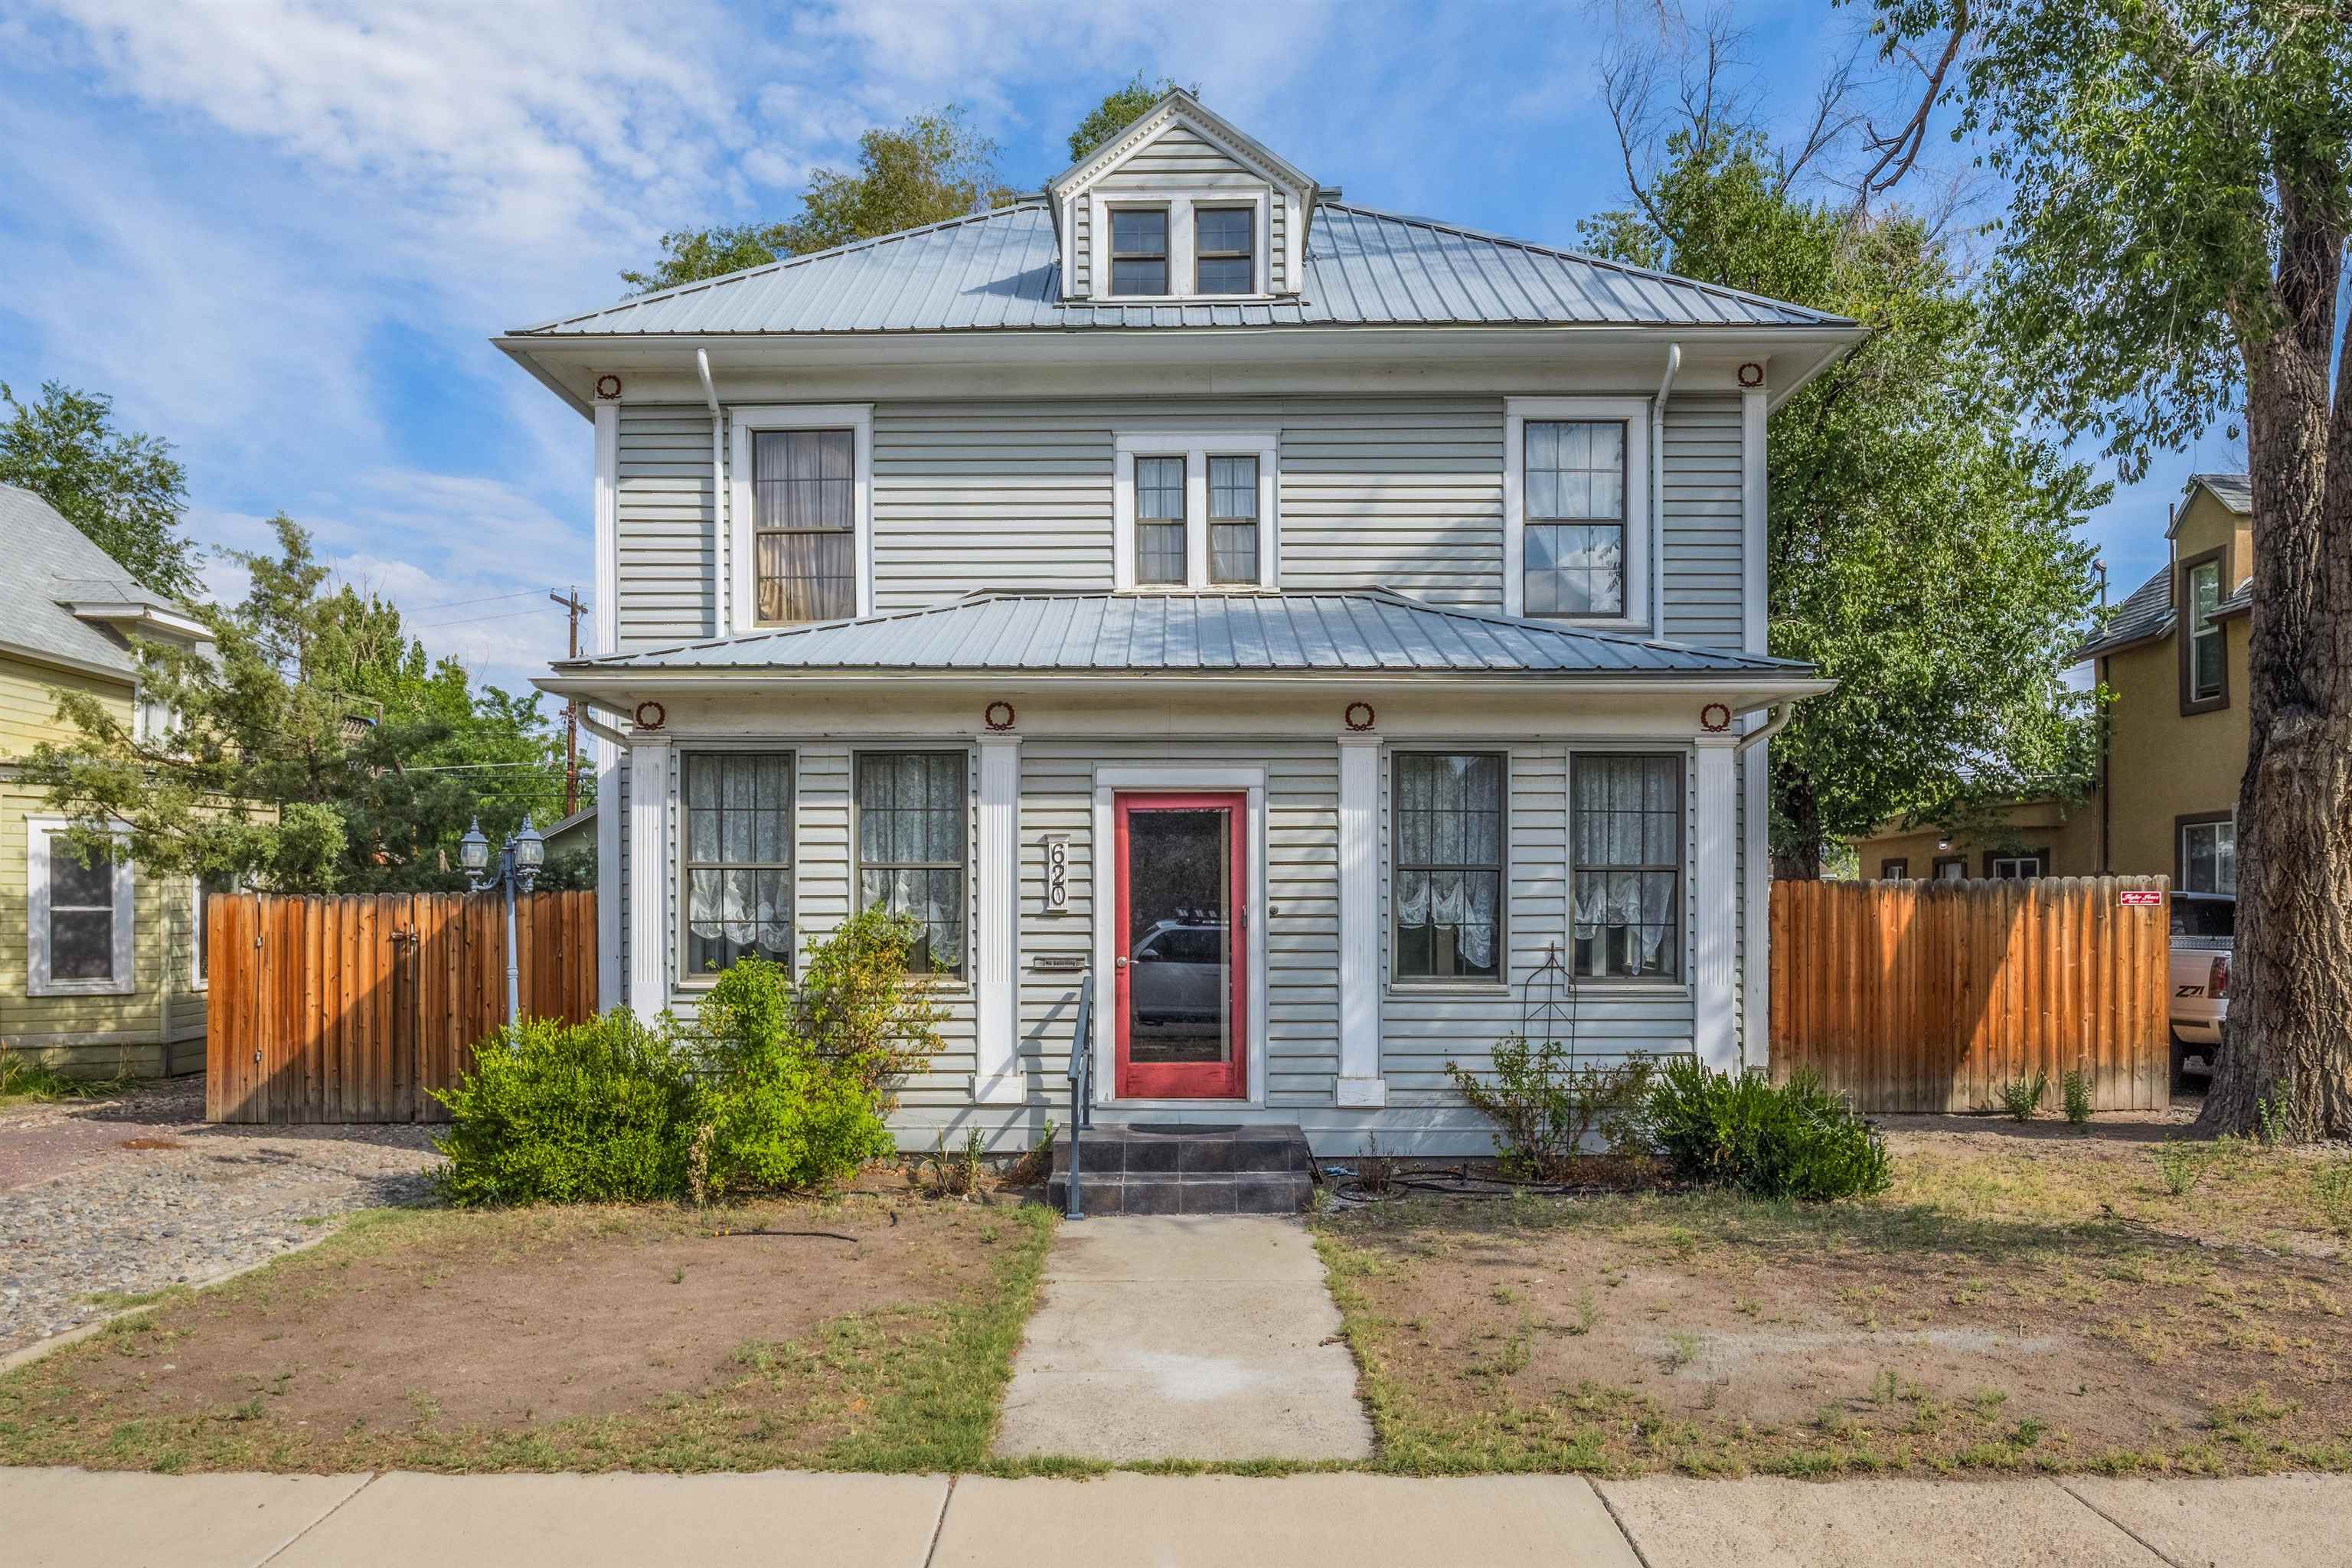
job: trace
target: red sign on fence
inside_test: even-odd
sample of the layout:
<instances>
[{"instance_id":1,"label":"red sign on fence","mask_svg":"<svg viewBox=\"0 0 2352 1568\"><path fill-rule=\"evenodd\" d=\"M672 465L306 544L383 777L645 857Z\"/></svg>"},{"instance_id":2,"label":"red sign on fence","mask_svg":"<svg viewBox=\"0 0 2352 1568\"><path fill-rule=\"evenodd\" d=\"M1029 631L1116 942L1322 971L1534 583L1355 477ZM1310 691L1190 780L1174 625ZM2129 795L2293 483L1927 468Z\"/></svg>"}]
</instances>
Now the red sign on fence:
<instances>
[{"instance_id":1,"label":"red sign on fence","mask_svg":"<svg viewBox=\"0 0 2352 1568\"><path fill-rule=\"evenodd\" d=\"M2164 894L2159 889L2122 889L2118 895L2120 904L2124 906L2161 906Z\"/></svg>"}]
</instances>

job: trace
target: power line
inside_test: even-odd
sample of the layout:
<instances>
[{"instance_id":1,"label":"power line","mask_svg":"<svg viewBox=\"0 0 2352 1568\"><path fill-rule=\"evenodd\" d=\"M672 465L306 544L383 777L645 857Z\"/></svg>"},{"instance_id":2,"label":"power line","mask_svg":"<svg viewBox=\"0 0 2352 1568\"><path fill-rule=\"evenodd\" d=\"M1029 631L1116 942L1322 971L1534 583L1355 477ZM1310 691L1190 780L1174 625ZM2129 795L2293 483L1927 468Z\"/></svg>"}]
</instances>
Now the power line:
<instances>
[{"instance_id":1,"label":"power line","mask_svg":"<svg viewBox=\"0 0 2352 1568\"><path fill-rule=\"evenodd\" d=\"M508 594L407 606L405 613L413 614L442 608L461 606L527 597L539 591L534 589Z\"/></svg>"},{"instance_id":2,"label":"power line","mask_svg":"<svg viewBox=\"0 0 2352 1568\"><path fill-rule=\"evenodd\" d=\"M504 612L469 617L461 617L437 622L417 624L406 629L417 630L552 614L557 612L551 608L542 607L525 610Z\"/></svg>"}]
</instances>

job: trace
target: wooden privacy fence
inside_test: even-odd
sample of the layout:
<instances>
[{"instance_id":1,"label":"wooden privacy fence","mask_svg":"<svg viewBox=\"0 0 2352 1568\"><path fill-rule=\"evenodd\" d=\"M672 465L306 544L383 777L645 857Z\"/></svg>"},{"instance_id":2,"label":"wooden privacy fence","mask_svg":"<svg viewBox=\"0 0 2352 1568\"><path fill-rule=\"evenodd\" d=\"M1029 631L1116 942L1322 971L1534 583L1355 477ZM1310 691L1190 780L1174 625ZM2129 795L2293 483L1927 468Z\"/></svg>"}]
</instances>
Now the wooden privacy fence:
<instances>
[{"instance_id":1,"label":"wooden privacy fence","mask_svg":"<svg viewBox=\"0 0 2352 1568\"><path fill-rule=\"evenodd\" d=\"M311 897L217 893L206 900L209 985L206 1112L208 1121L270 1124L442 1121L446 1113L425 1091L451 1086L470 1063L473 1046L506 1023L504 908L499 893ZM596 895L591 890L539 891L518 900L516 913L521 1014L583 1021L597 1010Z\"/></svg>"},{"instance_id":2,"label":"wooden privacy fence","mask_svg":"<svg viewBox=\"0 0 2352 1568\"><path fill-rule=\"evenodd\" d=\"M1776 880L1771 891L1770 1068L1776 1081L1809 1066L1865 1112L1963 1111L1995 1106L2003 1082L2048 1074L2048 1109L2056 1110L2063 1074L2079 1069L2092 1081L2095 1110L2158 1109L2169 1102L2168 917L2163 878L2108 878L2011 880L1839 882ZM2154 903L2124 903L2125 891L2156 895Z\"/></svg>"}]
</instances>

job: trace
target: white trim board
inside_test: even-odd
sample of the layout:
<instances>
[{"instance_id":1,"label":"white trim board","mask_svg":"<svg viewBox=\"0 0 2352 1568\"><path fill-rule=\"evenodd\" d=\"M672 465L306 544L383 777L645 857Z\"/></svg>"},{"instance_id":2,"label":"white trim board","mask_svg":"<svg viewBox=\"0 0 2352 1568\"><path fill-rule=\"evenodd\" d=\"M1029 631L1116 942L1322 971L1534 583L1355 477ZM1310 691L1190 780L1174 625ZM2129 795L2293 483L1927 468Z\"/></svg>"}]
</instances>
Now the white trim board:
<instances>
[{"instance_id":1,"label":"white trim board","mask_svg":"<svg viewBox=\"0 0 2352 1568\"><path fill-rule=\"evenodd\" d=\"M874 614L873 480L872 476L872 404L740 405L730 410L731 469L727 501L727 563L730 577L723 636L757 631L753 534L756 512L752 492L751 437L764 431L849 427L855 445L853 507L856 564L856 616Z\"/></svg>"},{"instance_id":2,"label":"white trim board","mask_svg":"<svg viewBox=\"0 0 2352 1568\"><path fill-rule=\"evenodd\" d=\"M1094 1106L1100 1109L1179 1109L1205 1107L1265 1107L1266 1098L1268 1006L1266 888L1266 771L1263 767L1097 765L1093 770L1092 845L1099 865L1093 900L1094 973L1105 980L1095 1015ZM1246 896L1258 915L1249 922L1249 982L1245 1095L1242 1100L1120 1100L1116 1097L1117 994L1115 982L1116 847L1113 795L1122 792L1239 791L1246 794Z\"/></svg>"},{"instance_id":3,"label":"white trim board","mask_svg":"<svg viewBox=\"0 0 2352 1568\"><path fill-rule=\"evenodd\" d=\"M1153 592L1181 587L1203 592L1278 588L1281 582L1279 507L1280 433L1277 429L1133 429L1119 431L1115 437L1113 550L1115 588L1121 592L1135 590L1135 459L1139 456L1183 457L1186 460L1186 516L1187 582L1183 584L1151 584ZM1255 584L1211 583L1208 569L1209 506L1208 460L1211 457L1247 457L1258 459L1259 574Z\"/></svg>"},{"instance_id":4,"label":"white trim board","mask_svg":"<svg viewBox=\"0 0 2352 1568\"><path fill-rule=\"evenodd\" d=\"M118 841L112 869L111 887L112 915L110 972L106 977L56 980L51 973L50 931L52 837L68 828L68 819L52 816L37 816L26 818L27 838L26 889L26 994L35 997L82 995L128 995L136 994L135 956L135 883L132 865Z\"/></svg>"},{"instance_id":5,"label":"white trim board","mask_svg":"<svg viewBox=\"0 0 2352 1568\"><path fill-rule=\"evenodd\" d=\"M1646 397L1507 397L1505 425L1503 605L1506 616L1524 616L1526 590L1525 426L1528 420L1615 420L1625 424L1623 517L1624 614L1614 616L1543 617L1564 626L1614 630L1650 630L1652 531L1650 421L1654 400Z\"/></svg>"}]
</instances>

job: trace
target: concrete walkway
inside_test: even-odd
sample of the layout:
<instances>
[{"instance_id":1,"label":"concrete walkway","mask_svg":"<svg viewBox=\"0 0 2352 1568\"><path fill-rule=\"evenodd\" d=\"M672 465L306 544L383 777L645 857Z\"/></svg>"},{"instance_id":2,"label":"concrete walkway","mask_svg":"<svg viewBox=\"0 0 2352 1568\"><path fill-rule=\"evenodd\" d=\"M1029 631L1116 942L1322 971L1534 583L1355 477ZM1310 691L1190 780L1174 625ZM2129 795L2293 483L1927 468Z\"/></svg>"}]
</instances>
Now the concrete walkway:
<instances>
[{"instance_id":1,"label":"concrete walkway","mask_svg":"<svg viewBox=\"0 0 2352 1568\"><path fill-rule=\"evenodd\" d=\"M1302 1224L1294 1219L1230 1216L1104 1216L1060 1227L1047 1262L1043 1301L1015 1362L996 1449L1003 1457L1072 1457L1117 1462L1152 1459L1361 1459L1372 1454L1372 1430L1356 1395L1356 1369L1319 1260Z\"/></svg>"},{"instance_id":2,"label":"concrete walkway","mask_svg":"<svg viewBox=\"0 0 2352 1568\"><path fill-rule=\"evenodd\" d=\"M1118 1474L1087 1481L772 1473L706 1476L166 1476L60 1470L0 1470L0 1560L14 1568L357 1568L431 1563L437 1568L632 1568L656 1563L806 1568L1097 1568L1105 1563L1149 1563L1161 1568L1277 1563L1292 1568L2312 1568L2351 1561L2352 1478L2285 1477L2229 1481L2071 1480L1977 1483L1653 1479L1593 1484L1576 1477L1492 1477L1432 1480L1345 1473L1262 1479Z\"/></svg>"}]
</instances>

